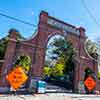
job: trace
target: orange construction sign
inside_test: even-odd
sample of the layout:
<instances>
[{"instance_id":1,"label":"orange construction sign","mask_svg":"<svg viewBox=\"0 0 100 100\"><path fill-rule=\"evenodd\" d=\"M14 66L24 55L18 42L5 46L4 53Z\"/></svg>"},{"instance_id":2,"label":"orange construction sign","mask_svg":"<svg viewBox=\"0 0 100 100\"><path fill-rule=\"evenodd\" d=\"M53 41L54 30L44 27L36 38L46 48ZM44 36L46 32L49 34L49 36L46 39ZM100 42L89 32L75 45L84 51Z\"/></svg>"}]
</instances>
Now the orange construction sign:
<instances>
[{"instance_id":1,"label":"orange construction sign","mask_svg":"<svg viewBox=\"0 0 100 100\"><path fill-rule=\"evenodd\" d=\"M28 77L24 72L23 70L20 66L15 68L6 76L6 78L9 82L13 89L15 90L19 88L20 88L20 86L24 83L25 83L28 78Z\"/></svg>"},{"instance_id":2,"label":"orange construction sign","mask_svg":"<svg viewBox=\"0 0 100 100\"><path fill-rule=\"evenodd\" d=\"M94 79L90 76L85 80L84 85L85 83L85 85L88 89L90 91L95 87L96 83Z\"/></svg>"}]
</instances>

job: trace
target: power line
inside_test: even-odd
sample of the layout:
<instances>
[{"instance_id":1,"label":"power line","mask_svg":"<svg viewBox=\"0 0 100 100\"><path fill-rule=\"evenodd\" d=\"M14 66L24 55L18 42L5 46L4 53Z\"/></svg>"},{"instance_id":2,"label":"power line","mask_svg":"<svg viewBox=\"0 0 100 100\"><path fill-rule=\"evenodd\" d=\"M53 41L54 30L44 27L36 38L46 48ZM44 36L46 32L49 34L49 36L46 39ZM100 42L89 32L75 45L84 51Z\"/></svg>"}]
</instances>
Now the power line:
<instances>
[{"instance_id":1,"label":"power line","mask_svg":"<svg viewBox=\"0 0 100 100\"><path fill-rule=\"evenodd\" d=\"M37 27L37 26L33 24L19 19L8 15L4 14L0 12L0 16L2 16L9 19L17 21L21 23L26 24L32 27Z\"/></svg>"},{"instance_id":2,"label":"power line","mask_svg":"<svg viewBox=\"0 0 100 100\"><path fill-rule=\"evenodd\" d=\"M100 25L97 20L91 12L87 6L85 2L85 0L81 0L83 6L86 10L90 17L95 23L97 25L100 27Z\"/></svg>"},{"instance_id":3,"label":"power line","mask_svg":"<svg viewBox=\"0 0 100 100\"><path fill-rule=\"evenodd\" d=\"M99 26L100 28L100 25L97 20L88 8L85 2L85 0L81 0L84 7L87 11L92 20L96 23L95 24ZM98 58L97 60L92 57L88 52L86 48L86 42L84 46L86 52L90 58L98 62L99 64L100 62ZM98 56L99 56L99 55L98 54Z\"/></svg>"},{"instance_id":4,"label":"power line","mask_svg":"<svg viewBox=\"0 0 100 100\"><path fill-rule=\"evenodd\" d=\"M10 19L13 20L26 24L33 27L38 27L35 25L30 23L19 19L5 14L1 13L0 12L0 16L2 16ZM97 21L96 19L91 12L86 5L87 4L83 1L85 0L81 0L84 7L87 11L90 16L97 25L100 26L100 25ZM48 31L48 29L43 29L46 31ZM91 57L89 57L92 59L95 59ZM38 47L41 48L45 48L43 47ZM89 56L90 56L90 55L89 54Z\"/></svg>"}]
</instances>

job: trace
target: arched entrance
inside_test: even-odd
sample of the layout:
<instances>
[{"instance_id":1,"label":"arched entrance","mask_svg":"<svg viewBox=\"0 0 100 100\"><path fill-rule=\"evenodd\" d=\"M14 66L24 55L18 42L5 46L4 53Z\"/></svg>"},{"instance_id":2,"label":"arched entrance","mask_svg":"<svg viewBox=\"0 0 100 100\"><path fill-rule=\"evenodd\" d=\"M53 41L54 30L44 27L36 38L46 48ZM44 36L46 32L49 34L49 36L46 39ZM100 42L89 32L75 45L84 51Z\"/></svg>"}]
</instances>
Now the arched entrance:
<instances>
[{"instance_id":1,"label":"arched entrance","mask_svg":"<svg viewBox=\"0 0 100 100\"><path fill-rule=\"evenodd\" d=\"M72 42L67 41L64 37L65 36L61 36L60 34L56 34L54 35L50 38L49 39L47 45L47 47L45 57L45 62L43 74L44 79L47 83L58 86L63 89L73 91L74 89L74 66L75 68L74 61L73 62L75 53L74 48L71 43Z\"/></svg>"},{"instance_id":2,"label":"arched entrance","mask_svg":"<svg viewBox=\"0 0 100 100\"><path fill-rule=\"evenodd\" d=\"M84 65L89 66L93 69L96 75L97 75L98 70L97 65L98 67L98 63L89 57L86 52L84 48L84 43L87 37L85 35L85 29L81 27L77 28L77 27L70 24L66 23L51 16L46 12L42 11L40 14L39 18L38 31L36 35L30 39L25 41L20 41L18 48L17 47L17 32L14 30L9 33L10 37L6 51L4 59L5 61L2 66L1 76L2 78L0 82L0 86L3 87L3 86L8 88L8 85L5 78L6 71L5 70L7 69L8 65L13 63L13 57L19 54L23 54L23 53L27 54L31 57L32 61L32 66L31 70L32 76L36 77L39 79L41 79L42 74L43 76L43 71L45 64L45 52L47 47L48 41L50 38L56 34L58 34L64 37L66 39L64 40L70 41L70 42L75 49L76 51L75 60L74 58L75 65L76 66L72 68L74 69L71 74L73 77L74 76L74 86L76 91L79 92L80 88L79 88L78 84L84 80ZM99 84L97 83L96 88L97 91ZM96 82L99 82L98 81L98 79L96 77ZM75 74L73 75L72 75L72 73ZM67 77L68 79L68 76Z\"/></svg>"},{"instance_id":3,"label":"arched entrance","mask_svg":"<svg viewBox=\"0 0 100 100\"><path fill-rule=\"evenodd\" d=\"M84 88L85 88L85 93L90 94L92 93L93 94L94 93L95 85L94 85L96 81L95 73L92 71L92 69L88 67L88 68L86 68L84 72L85 72L85 76L84 76ZM90 80L90 82L87 81ZM90 86L88 87L88 86ZM90 87L90 88L89 88Z\"/></svg>"}]
</instances>

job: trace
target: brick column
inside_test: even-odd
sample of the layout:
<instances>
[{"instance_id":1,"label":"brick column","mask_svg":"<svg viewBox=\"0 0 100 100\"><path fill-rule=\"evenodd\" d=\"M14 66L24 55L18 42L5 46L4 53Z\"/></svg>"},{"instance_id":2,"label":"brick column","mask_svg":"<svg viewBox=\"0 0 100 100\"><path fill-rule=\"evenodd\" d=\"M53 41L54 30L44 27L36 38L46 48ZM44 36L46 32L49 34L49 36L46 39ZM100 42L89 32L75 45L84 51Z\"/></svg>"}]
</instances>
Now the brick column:
<instances>
[{"instance_id":1,"label":"brick column","mask_svg":"<svg viewBox=\"0 0 100 100\"><path fill-rule=\"evenodd\" d=\"M84 70L83 66L84 68L83 63L81 56L85 56L84 49L84 42L86 38L85 35L85 29L81 27L79 28L78 29L80 33L79 40L79 51L78 55L79 59L78 57L79 61L78 69L79 67L78 71L79 75L78 73L78 84L77 82L78 86L78 90L81 92L82 92L79 88L80 82L83 82L84 78Z\"/></svg>"},{"instance_id":2,"label":"brick column","mask_svg":"<svg viewBox=\"0 0 100 100\"><path fill-rule=\"evenodd\" d=\"M95 76L96 80L96 84L95 91L96 91L100 90L99 86L100 87L98 76L98 62L96 61L98 57L97 56L96 54L95 56L95 60L93 60L93 69Z\"/></svg>"},{"instance_id":3,"label":"brick column","mask_svg":"<svg viewBox=\"0 0 100 100\"><path fill-rule=\"evenodd\" d=\"M43 11L40 13L39 19L38 30L37 40L36 51L36 63L35 61L36 65L34 67L34 76L38 77L36 76L40 77L41 77L41 76L43 73L44 62L45 56L45 42L47 41L45 41L47 37L47 35L45 29L47 23L48 17L48 13L47 13Z\"/></svg>"},{"instance_id":4,"label":"brick column","mask_svg":"<svg viewBox=\"0 0 100 100\"><path fill-rule=\"evenodd\" d=\"M18 33L15 29L11 29L9 32L9 38L6 50L4 60L5 58L5 62L4 62L1 72L2 70L1 76L0 87L4 87L2 88L7 87L9 86L5 77L6 77L7 74L9 69L11 68L9 67L13 67L11 65L13 62L13 58L15 53L16 45L17 33Z\"/></svg>"}]
</instances>

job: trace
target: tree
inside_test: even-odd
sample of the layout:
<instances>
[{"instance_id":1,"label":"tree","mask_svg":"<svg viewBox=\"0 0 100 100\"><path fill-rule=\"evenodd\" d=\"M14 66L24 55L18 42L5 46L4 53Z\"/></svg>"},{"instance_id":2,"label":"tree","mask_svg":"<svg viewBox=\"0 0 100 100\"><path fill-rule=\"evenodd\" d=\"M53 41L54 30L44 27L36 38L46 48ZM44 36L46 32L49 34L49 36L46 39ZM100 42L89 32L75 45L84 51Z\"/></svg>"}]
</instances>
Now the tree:
<instances>
[{"instance_id":1,"label":"tree","mask_svg":"<svg viewBox=\"0 0 100 100\"><path fill-rule=\"evenodd\" d=\"M55 77L59 77L64 76L64 71L63 73L64 69L64 65L62 64L57 64L59 63L55 64L56 65L52 68L52 72L51 75Z\"/></svg>"},{"instance_id":2,"label":"tree","mask_svg":"<svg viewBox=\"0 0 100 100\"><path fill-rule=\"evenodd\" d=\"M98 50L97 49L98 57L98 71L99 69L98 75L99 81L100 79L100 42L96 43L97 48Z\"/></svg>"},{"instance_id":3,"label":"tree","mask_svg":"<svg viewBox=\"0 0 100 100\"><path fill-rule=\"evenodd\" d=\"M53 50L53 53L57 55L58 57L58 59L63 59L64 63L63 61L64 65L64 73L67 74L67 73L72 71L74 66L73 59L75 55L75 49L73 47L71 42L61 39L56 40L54 41L54 45L56 48L57 49Z\"/></svg>"},{"instance_id":4,"label":"tree","mask_svg":"<svg viewBox=\"0 0 100 100\"><path fill-rule=\"evenodd\" d=\"M71 42L64 39L64 37L57 35L58 36L54 36L54 38L52 37L51 41L49 40L47 47L46 55L45 64L46 67L44 67L44 72L45 76L44 79L45 81L53 84L56 85L69 89L73 89L72 90L74 89L73 86L74 88L73 84L74 86L73 82L74 78L73 80L74 76L74 57L76 53L76 52ZM50 77L47 77L48 76Z\"/></svg>"},{"instance_id":5,"label":"tree","mask_svg":"<svg viewBox=\"0 0 100 100\"><path fill-rule=\"evenodd\" d=\"M16 59L14 67L15 66L16 67L17 66L21 66L23 68L26 73L28 73L29 69L30 69L31 61L30 57L25 55L22 55L20 56Z\"/></svg>"},{"instance_id":6,"label":"tree","mask_svg":"<svg viewBox=\"0 0 100 100\"><path fill-rule=\"evenodd\" d=\"M3 59L4 57L5 52L8 41L8 36L6 37L1 39L0 42L0 59Z\"/></svg>"},{"instance_id":7,"label":"tree","mask_svg":"<svg viewBox=\"0 0 100 100\"><path fill-rule=\"evenodd\" d=\"M46 66L50 67L48 69L47 67L43 69L46 70L51 78L59 79L62 77L67 77L69 76L67 75L72 76L73 71L74 67L74 64L73 59L75 55L75 49L73 47L71 42L64 40L64 38L55 38L57 39L52 39L54 40L50 43L50 47L51 46L53 47L49 49L51 50L47 50L51 52L49 54L48 52L49 58L50 59L47 59L45 64L47 63L47 64ZM48 62L50 63L48 65L47 61ZM70 79L71 80L72 80L71 76ZM51 60L51 64L50 62Z\"/></svg>"},{"instance_id":8,"label":"tree","mask_svg":"<svg viewBox=\"0 0 100 100\"><path fill-rule=\"evenodd\" d=\"M52 69L50 67L46 66L45 65L43 72L43 78L46 77L50 77L51 73L52 73Z\"/></svg>"},{"instance_id":9,"label":"tree","mask_svg":"<svg viewBox=\"0 0 100 100\"><path fill-rule=\"evenodd\" d=\"M0 40L0 59L3 59L5 54L6 49L9 39L9 35L7 35L7 36L1 39ZM25 39L18 31L17 36L17 41L19 41L21 39ZM15 29L11 29L9 30L13 30Z\"/></svg>"},{"instance_id":10,"label":"tree","mask_svg":"<svg viewBox=\"0 0 100 100\"><path fill-rule=\"evenodd\" d=\"M100 62L100 42L99 42L97 43L96 44L98 57L99 64Z\"/></svg>"},{"instance_id":11,"label":"tree","mask_svg":"<svg viewBox=\"0 0 100 100\"><path fill-rule=\"evenodd\" d=\"M96 43L91 41L92 40L87 40L86 45L85 46L87 51L92 58L95 58L97 55L97 47Z\"/></svg>"}]
</instances>

